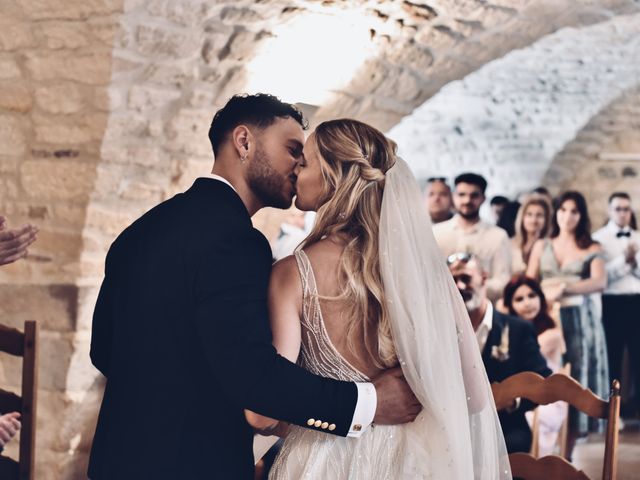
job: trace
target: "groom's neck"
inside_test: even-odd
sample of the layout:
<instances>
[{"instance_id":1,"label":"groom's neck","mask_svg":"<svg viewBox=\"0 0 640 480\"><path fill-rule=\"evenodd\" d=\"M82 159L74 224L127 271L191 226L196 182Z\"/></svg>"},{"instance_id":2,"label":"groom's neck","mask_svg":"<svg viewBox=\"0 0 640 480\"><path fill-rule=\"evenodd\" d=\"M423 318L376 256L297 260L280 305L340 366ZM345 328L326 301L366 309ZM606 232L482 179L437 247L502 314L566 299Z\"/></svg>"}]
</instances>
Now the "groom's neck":
<instances>
[{"instance_id":1,"label":"groom's neck","mask_svg":"<svg viewBox=\"0 0 640 480\"><path fill-rule=\"evenodd\" d=\"M228 168L224 161L216 161L211 172L213 174L226 179L233 187L245 206L250 216L252 216L264 206L253 193L245 179L242 171L236 169Z\"/></svg>"}]
</instances>

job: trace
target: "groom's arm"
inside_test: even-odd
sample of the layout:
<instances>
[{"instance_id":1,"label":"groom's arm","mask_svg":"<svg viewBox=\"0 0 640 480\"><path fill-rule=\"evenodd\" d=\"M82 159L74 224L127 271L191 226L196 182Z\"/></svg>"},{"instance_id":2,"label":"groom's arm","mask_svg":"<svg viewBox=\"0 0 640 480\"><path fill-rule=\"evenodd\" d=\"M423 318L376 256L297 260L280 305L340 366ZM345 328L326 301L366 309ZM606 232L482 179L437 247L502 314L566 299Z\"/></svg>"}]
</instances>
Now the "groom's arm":
<instances>
[{"instance_id":1,"label":"groom's arm","mask_svg":"<svg viewBox=\"0 0 640 480\"><path fill-rule=\"evenodd\" d=\"M278 354L272 345L267 310L267 290L271 264L271 253L266 239L255 230L227 240L220 249L201 262L195 281L196 309L196 322L202 345L213 372L225 393L240 406L267 416L307 427L313 418L313 427L328 432L320 426L326 424L336 426L332 433L344 436L349 433L358 397L358 387L353 383L337 381L316 376L293 364ZM315 426L319 419L320 428ZM373 398L373 412L376 405Z\"/></svg>"}]
</instances>

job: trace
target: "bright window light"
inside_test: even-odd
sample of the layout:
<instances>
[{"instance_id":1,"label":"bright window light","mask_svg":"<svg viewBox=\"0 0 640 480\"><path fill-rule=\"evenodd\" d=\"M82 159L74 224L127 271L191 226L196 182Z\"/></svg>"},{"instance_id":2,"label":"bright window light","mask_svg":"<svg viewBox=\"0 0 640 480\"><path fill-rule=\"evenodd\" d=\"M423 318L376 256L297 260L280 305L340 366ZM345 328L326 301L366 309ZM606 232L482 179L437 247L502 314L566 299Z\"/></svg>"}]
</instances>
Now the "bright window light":
<instances>
[{"instance_id":1,"label":"bright window light","mask_svg":"<svg viewBox=\"0 0 640 480\"><path fill-rule=\"evenodd\" d=\"M329 99L332 92L346 85L366 58L374 52L369 30L372 21L361 12L349 12L341 11L333 15L313 12L302 14L274 28L272 37L265 40L248 66L249 79L247 89L249 93L263 92L277 95L284 101L306 103L312 105L321 105Z\"/></svg>"}]
</instances>

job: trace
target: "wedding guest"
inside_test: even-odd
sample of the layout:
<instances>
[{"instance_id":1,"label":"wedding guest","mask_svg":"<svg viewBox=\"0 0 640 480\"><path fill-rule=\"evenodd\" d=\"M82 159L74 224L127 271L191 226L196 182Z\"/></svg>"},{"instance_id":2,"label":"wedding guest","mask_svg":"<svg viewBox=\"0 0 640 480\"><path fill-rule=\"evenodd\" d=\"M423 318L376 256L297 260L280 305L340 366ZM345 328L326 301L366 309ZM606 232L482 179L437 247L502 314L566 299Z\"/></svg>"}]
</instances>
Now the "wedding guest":
<instances>
[{"instance_id":1,"label":"wedding guest","mask_svg":"<svg viewBox=\"0 0 640 480\"><path fill-rule=\"evenodd\" d=\"M311 230L312 219L313 215L310 216L294 207L292 207L287 213L280 227L280 232L278 237L272 245L272 253L275 261L292 254L296 248L307 236Z\"/></svg>"},{"instance_id":2,"label":"wedding guest","mask_svg":"<svg viewBox=\"0 0 640 480\"><path fill-rule=\"evenodd\" d=\"M500 219L505 208L509 204L509 200L506 196L498 195L491 198L490 203L490 207L492 212L493 218L494 223L497 224Z\"/></svg>"},{"instance_id":3,"label":"wedding guest","mask_svg":"<svg viewBox=\"0 0 640 480\"><path fill-rule=\"evenodd\" d=\"M451 219L453 215L452 209L453 205L451 190L444 177L430 177L425 188L424 196L428 212L431 218L433 225Z\"/></svg>"},{"instance_id":4,"label":"wedding guest","mask_svg":"<svg viewBox=\"0 0 640 480\"><path fill-rule=\"evenodd\" d=\"M532 324L514 316L506 315L498 311L487 297L487 275L476 256L462 252L450 255L447 260L451 272L464 301L481 351L489 382L502 381L512 375L526 371L532 371L546 377L552 373L541 353ZM524 399L519 399L510 408L499 412L499 417L506 443L508 452L528 452L531 446L532 436L525 417L525 412L534 408L536 404Z\"/></svg>"},{"instance_id":5,"label":"wedding guest","mask_svg":"<svg viewBox=\"0 0 640 480\"><path fill-rule=\"evenodd\" d=\"M538 239L545 238L548 234L550 229L551 217L551 209L550 205L544 197L537 195L531 195L525 201L518 212L515 225L515 237L511 240L512 250L512 273L523 273L526 269L533 246Z\"/></svg>"},{"instance_id":6,"label":"wedding guest","mask_svg":"<svg viewBox=\"0 0 640 480\"><path fill-rule=\"evenodd\" d=\"M509 314L515 316L532 323L536 332L540 350L549 367L554 374L562 369L562 355L566 349L562 331L550 315L545 296L538 281L521 274L512 278L505 288L503 298L503 304ZM538 443L538 457L555 453L554 449L557 443L559 433L568 410L566 402L556 402L551 404L539 406L537 415L539 432ZM527 419L531 425L533 416L528 414Z\"/></svg>"},{"instance_id":7,"label":"wedding guest","mask_svg":"<svg viewBox=\"0 0 640 480\"><path fill-rule=\"evenodd\" d=\"M603 321L606 337L611 380L622 378L622 361L625 347L628 351L632 376L635 386L635 398L630 406L632 415L640 412L640 323L637 318L640 307L640 234L633 228L631 198L626 192L614 192L609 199L608 211L609 221L606 226L594 233L594 237L602 246L605 256L608 285L603 295Z\"/></svg>"},{"instance_id":8,"label":"wedding guest","mask_svg":"<svg viewBox=\"0 0 640 480\"><path fill-rule=\"evenodd\" d=\"M567 348L565 360L571 364L571 375L584 386L603 398L607 398L609 389L608 363L605 338L601 320L601 293L607 285L605 266L600 245L592 239L590 232L591 225L585 199L579 192L569 191L562 194L557 200L552 218L551 238L538 240L534 245L527 269L527 277L540 278L548 301L560 300L560 314L561 324ZM572 408L570 414L569 443L571 447L576 437L585 435L590 431L598 431L603 426L601 421L592 419Z\"/></svg>"},{"instance_id":9,"label":"wedding guest","mask_svg":"<svg viewBox=\"0 0 640 480\"><path fill-rule=\"evenodd\" d=\"M0 416L0 453L4 447L17 433L21 427L20 417L20 413L16 412L12 412Z\"/></svg>"},{"instance_id":10,"label":"wedding guest","mask_svg":"<svg viewBox=\"0 0 640 480\"><path fill-rule=\"evenodd\" d=\"M451 219L434 226L433 231L440 248L445 257L457 252L473 253L483 262L483 268L489 275L487 282L488 295L491 300L496 300L501 296L504 286L508 281L511 275L511 250L508 236L504 230L480 219L480 208L485 199L485 194L487 183L482 176L472 173L465 173L455 178L454 205L458 213Z\"/></svg>"},{"instance_id":11,"label":"wedding guest","mask_svg":"<svg viewBox=\"0 0 640 480\"><path fill-rule=\"evenodd\" d=\"M6 218L0 215L0 266L12 263L26 256L28 247L36 240L38 230L35 226L28 224L18 228L7 229Z\"/></svg>"},{"instance_id":12,"label":"wedding guest","mask_svg":"<svg viewBox=\"0 0 640 480\"><path fill-rule=\"evenodd\" d=\"M515 224L518 212L520 208L521 204L517 201L511 202L510 200L504 207L497 222L496 221L496 226L502 228L507 234L509 238L513 238L515 235Z\"/></svg>"}]
</instances>

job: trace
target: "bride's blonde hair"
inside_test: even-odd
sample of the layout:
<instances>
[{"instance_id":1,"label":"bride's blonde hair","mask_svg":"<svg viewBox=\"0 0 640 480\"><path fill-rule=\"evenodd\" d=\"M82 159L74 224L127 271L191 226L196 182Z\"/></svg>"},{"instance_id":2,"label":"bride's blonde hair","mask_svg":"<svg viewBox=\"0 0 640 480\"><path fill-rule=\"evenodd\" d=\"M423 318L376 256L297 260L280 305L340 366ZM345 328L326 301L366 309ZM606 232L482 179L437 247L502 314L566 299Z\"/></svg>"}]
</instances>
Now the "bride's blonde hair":
<instances>
[{"instance_id":1,"label":"bride's blonde hair","mask_svg":"<svg viewBox=\"0 0 640 480\"><path fill-rule=\"evenodd\" d=\"M315 141L321 158L320 162L324 183L323 193L313 229L300 248L313 244L328 236L336 235L345 240L346 245L340 260L340 281L341 295L332 298L342 300L347 307L344 315L349 323L347 329L347 346L354 352L355 327L362 321L365 349L379 369L394 366L397 362L387 311L385 307L384 292L380 270L378 232L385 174L396 162L396 144L375 128L356 120L348 119L339 119L321 123L315 130Z\"/></svg>"}]
</instances>

